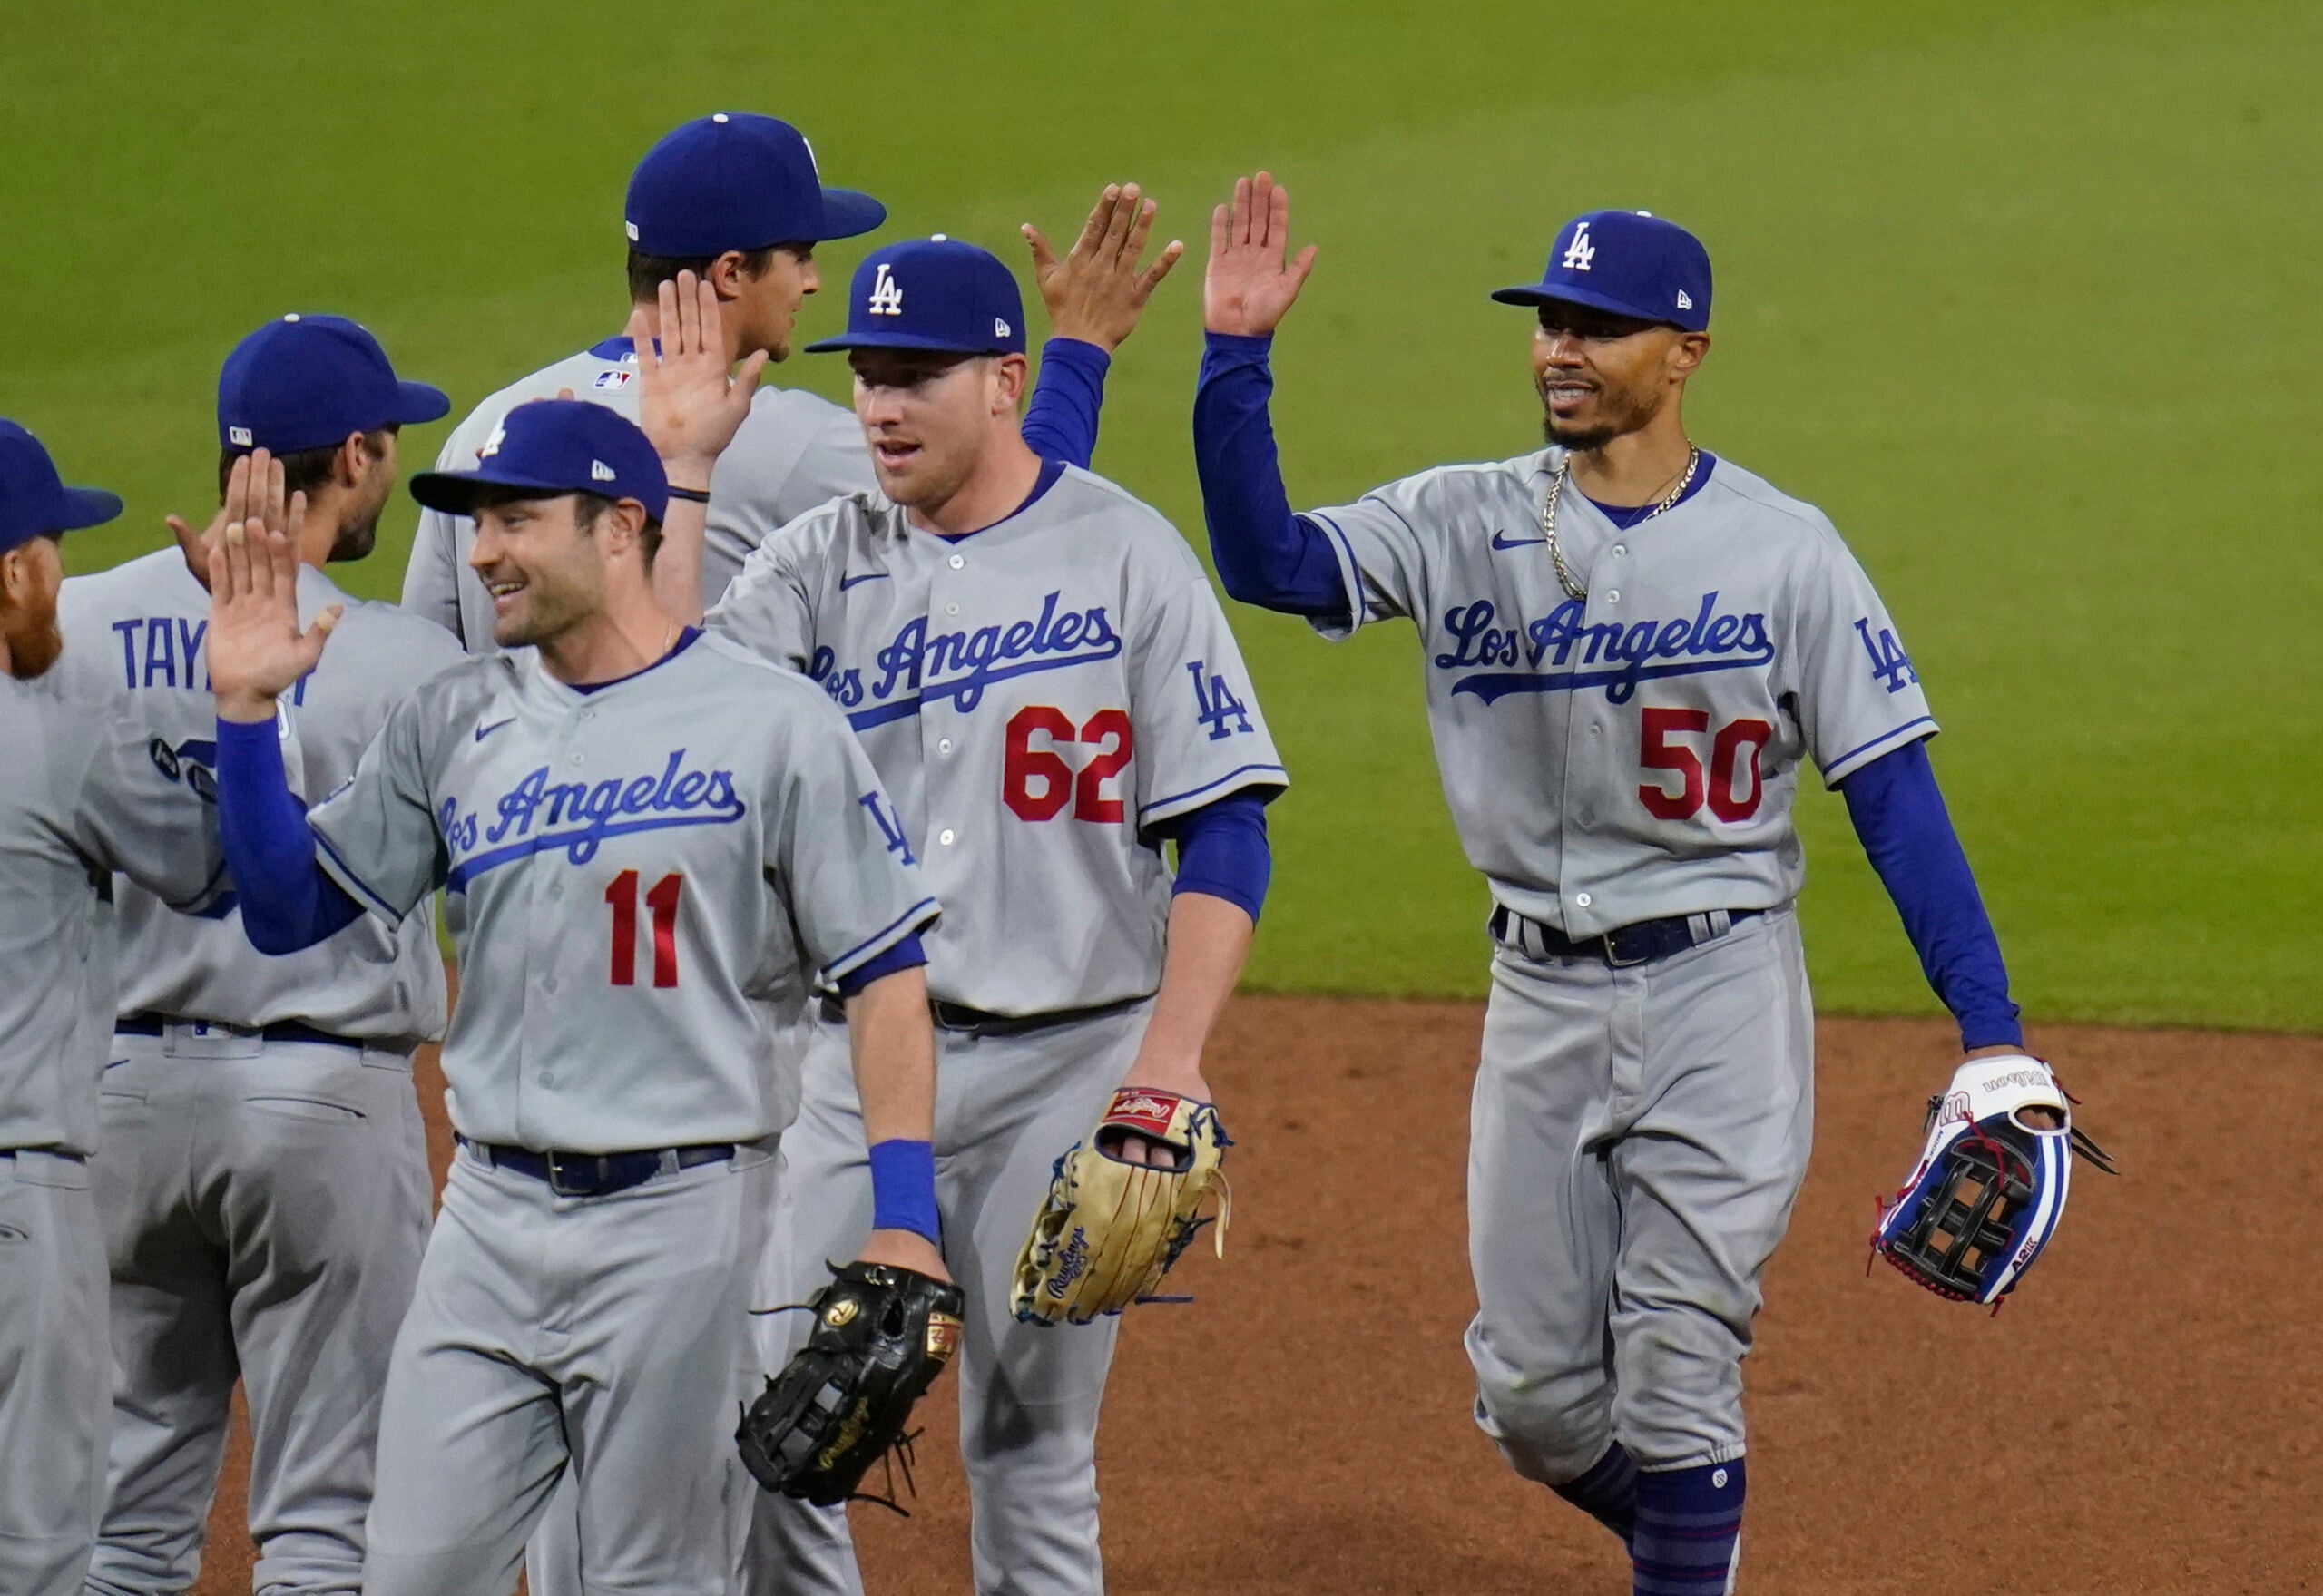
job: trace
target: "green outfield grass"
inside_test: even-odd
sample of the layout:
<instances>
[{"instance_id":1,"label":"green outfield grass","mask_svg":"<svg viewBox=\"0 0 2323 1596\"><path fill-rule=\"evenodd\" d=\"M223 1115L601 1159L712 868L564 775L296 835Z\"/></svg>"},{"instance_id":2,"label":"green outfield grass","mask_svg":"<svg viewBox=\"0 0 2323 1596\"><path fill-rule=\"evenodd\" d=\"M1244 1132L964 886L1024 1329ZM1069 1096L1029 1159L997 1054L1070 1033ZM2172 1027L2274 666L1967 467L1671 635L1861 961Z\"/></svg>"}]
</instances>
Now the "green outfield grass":
<instances>
[{"instance_id":1,"label":"green outfield grass","mask_svg":"<svg viewBox=\"0 0 2323 1596\"><path fill-rule=\"evenodd\" d=\"M1 106L1 410L44 434L74 478L119 487L126 522L70 545L83 571L152 546L163 512L207 509L216 363L257 320L292 308L352 313L464 407L503 382L618 328L621 194L635 156L676 120L722 105L776 111L808 128L829 178L886 197L899 231L948 230L1015 253L1019 220L1066 230L1103 180L1138 177L1197 250L1119 363L1098 465L1200 533L1187 417L1198 349L1198 243L1226 182L1263 162L1290 183L1322 263L1279 348L1279 426L1295 500L1329 503L1431 463L1516 454L1536 436L1523 318L1483 295L1534 272L1559 220L1596 205L1651 207L1701 231L1719 269L1717 348L1691 411L1698 438L1829 511L1885 591L1947 730L1936 759L2034 1017L2297 1028L2323 1027L2323 692L2315 287L2323 245L2323 8L2304 5L1701 3L1649 6L886 5L726 8L717 33L690 12L577 0L489 0L442 13L357 0L324 10L259 0L245 5L8 6L12 89ZM1412 632L1393 627L1336 649L1271 616L1236 612L1297 789L1277 808L1278 882L1251 973L1267 988L1423 994L1480 991L1484 895L1451 838L1420 717ZM1916 1013L1933 1004L1833 797L1808 801L1809 949L1825 1009ZM413 515L406 502L351 588L392 597ZM778 374L837 397L843 371L809 357ZM843 282L858 246L827 250L825 276ZM809 337L840 318L830 294L806 315ZM407 437L407 455L433 455L435 426Z\"/></svg>"}]
</instances>

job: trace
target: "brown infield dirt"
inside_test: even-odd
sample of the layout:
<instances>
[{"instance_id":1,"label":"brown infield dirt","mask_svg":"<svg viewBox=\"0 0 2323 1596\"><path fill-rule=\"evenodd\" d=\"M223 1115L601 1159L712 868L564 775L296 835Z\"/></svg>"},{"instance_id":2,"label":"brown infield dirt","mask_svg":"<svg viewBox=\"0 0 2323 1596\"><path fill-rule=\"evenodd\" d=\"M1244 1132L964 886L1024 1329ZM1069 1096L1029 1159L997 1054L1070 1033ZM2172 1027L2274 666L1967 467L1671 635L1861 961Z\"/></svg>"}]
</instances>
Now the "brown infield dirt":
<instances>
[{"instance_id":1,"label":"brown infield dirt","mask_svg":"<svg viewBox=\"0 0 2323 1596\"><path fill-rule=\"evenodd\" d=\"M2118 1181L2077 1168L2071 1209L2047 1255L2000 1316L1939 1300L1865 1260L1875 1194L1891 1190L1917 1152L1923 1102L1954 1062L1939 1023L1828 1020L1820 1025L1817 1150L1788 1241L1772 1264L1748 1381L1752 1477L1741 1588L1780 1595L2323 1591L2323 1039L2055 1027L2036 1036L2085 1101L2083 1122L2120 1160ZM1460 1332L1474 1306L1464 1241L1466 1105L1482 1011L1467 1004L1246 998L1230 1007L1209 1067L1238 1144L1229 1160L1236 1206L1226 1262L1197 1250L1181 1270L1198 1304L1133 1311L1112 1379L1100 1451L1109 1590L1173 1596L1607 1596L1628 1590L1625 1561L1604 1531L1509 1471L1473 1424ZM858 1510L867 1587L877 1592L967 1592L966 1515L947 1380L927 1404L914 1517ZM239 1441L218 1503L201 1593L250 1589ZM440 1170L447 1145L433 1062L421 1076Z\"/></svg>"}]
</instances>

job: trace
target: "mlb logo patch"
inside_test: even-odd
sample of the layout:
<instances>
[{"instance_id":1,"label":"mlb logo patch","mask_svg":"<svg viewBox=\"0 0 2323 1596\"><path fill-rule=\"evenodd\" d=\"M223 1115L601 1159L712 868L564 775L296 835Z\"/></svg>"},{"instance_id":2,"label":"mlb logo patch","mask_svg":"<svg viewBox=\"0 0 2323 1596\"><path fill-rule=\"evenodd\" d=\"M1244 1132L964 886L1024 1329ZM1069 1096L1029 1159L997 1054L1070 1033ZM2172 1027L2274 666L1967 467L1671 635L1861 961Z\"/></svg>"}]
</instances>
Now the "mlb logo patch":
<instances>
[{"instance_id":1,"label":"mlb logo patch","mask_svg":"<svg viewBox=\"0 0 2323 1596\"><path fill-rule=\"evenodd\" d=\"M593 379L593 387L598 389L619 389L630 386L635 375L633 371L623 369L615 369L601 373Z\"/></svg>"}]
</instances>

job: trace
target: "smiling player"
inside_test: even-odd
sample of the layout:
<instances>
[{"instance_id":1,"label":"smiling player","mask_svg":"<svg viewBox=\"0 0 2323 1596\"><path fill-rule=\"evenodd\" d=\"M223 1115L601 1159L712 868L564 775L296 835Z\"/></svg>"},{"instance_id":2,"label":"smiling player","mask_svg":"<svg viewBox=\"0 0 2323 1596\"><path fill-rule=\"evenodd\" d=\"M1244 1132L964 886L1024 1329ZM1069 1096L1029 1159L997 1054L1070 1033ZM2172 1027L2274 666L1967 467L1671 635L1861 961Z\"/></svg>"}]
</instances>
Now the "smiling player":
<instances>
[{"instance_id":1,"label":"smiling player","mask_svg":"<svg viewBox=\"0 0 2323 1596\"><path fill-rule=\"evenodd\" d=\"M1465 1340L1477 1381L1476 1417L1514 1468L1598 1517L1630 1547L1639 1596L1701 1596L1731 1588L1745 1491L1741 1376L1765 1263L1782 1236L1808 1160L1814 1023L1794 911L1804 858L1790 817L1803 760L1838 788L1969 1055L2017 1058L2023 1040L1995 935L1945 810L1924 746L1936 726L1887 612L1828 518L1691 441L1681 405L1710 349L1710 261L1691 233L1640 211L1590 211L1560 229L1541 280L1492 296L1534 310L1533 371L1547 446L1513 460L1427 470L1330 509L1291 514L1268 417L1269 339L1309 276L1315 250L1288 259L1289 196L1261 172L1214 215L1194 432L1206 508L1220 578L1236 598L1307 618L1328 637L1400 616L1420 631L1426 703L1445 790L1469 859L1491 883L1495 956L1475 1093L1470 1182L1471 1256L1481 1305Z\"/></svg>"}]
</instances>

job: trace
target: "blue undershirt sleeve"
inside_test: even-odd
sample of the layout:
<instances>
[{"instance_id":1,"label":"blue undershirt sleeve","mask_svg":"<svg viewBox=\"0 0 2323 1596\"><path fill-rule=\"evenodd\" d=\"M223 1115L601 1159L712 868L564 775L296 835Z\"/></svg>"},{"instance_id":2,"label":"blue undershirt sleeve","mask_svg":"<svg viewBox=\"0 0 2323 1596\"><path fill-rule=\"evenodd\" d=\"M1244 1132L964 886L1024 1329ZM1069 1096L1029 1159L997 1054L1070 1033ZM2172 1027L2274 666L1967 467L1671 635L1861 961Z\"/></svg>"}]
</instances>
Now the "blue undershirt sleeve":
<instances>
[{"instance_id":1,"label":"blue undershirt sleeve","mask_svg":"<svg viewBox=\"0 0 2323 1596\"><path fill-rule=\"evenodd\" d=\"M1038 378L1020 430L1025 444L1044 459L1060 460L1083 469L1089 468L1098 437L1105 379L1110 367L1110 355L1095 345L1072 338L1052 338L1044 344Z\"/></svg>"},{"instance_id":2,"label":"blue undershirt sleeve","mask_svg":"<svg viewBox=\"0 0 2323 1596\"><path fill-rule=\"evenodd\" d=\"M1172 895L1197 892L1221 898L1240 907L1257 922L1270 880L1271 860L1263 798L1255 793L1237 792L1179 818L1167 831L1178 845L1178 864Z\"/></svg>"},{"instance_id":3,"label":"blue undershirt sleeve","mask_svg":"<svg viewBox=\"0 0 2323 1596\"><path fill-rule=\"evenodd\" d=\"M1193 412L1194 450L1213 558L1221 583L1236 600L1283 612L1344 622L1349 618L1348 601L1338 562L1326 534L1313 523L1291 513L1268 411L1272 386L1268 360L1271 338L1208 333L1198 382Z\"/></svg>"},{"instance_id":4,"label":"blue undershirt sleeve","mask_svg":"<svg viewBox=\"0 0 2323 1596\"><path fill-rule=\"evenodd\" d=\"M926 961L919 936L915 933L906 936L884 952L853 969L837 982L837 989L843 998L854 997L875 980L907 969L924 966Z\"/></svg>"},{"instance_id":5,"label":"blue undershirt sleeve","mask_svg":"<svg viewBox=\"0 0 2323 1596\"><path fill-rule=\"evenodd\" d=\"M1931 986L1959 1023L1963 1048L2024 1045L2018 1009L2009 997L2007 974L1996 937L1938 788L1924 739L1877 758L1840 783L1854 827L1897 910Z\"/></svg>"},{"instance_id":6,"label":"blue undershirt sleeve","mask_svg":"<svg viewBox=\"0 0 2323 1596\"><path fill-rule=\"evenodd\" d=\"M221 842L233 876L245 934L255 948L269 955L286 955L317 945L360 917L364 909L321 868L303 809L289 786L274 722L243 723L220 719L217 728L217 795Z\"/></svg>"}]
</instances>

